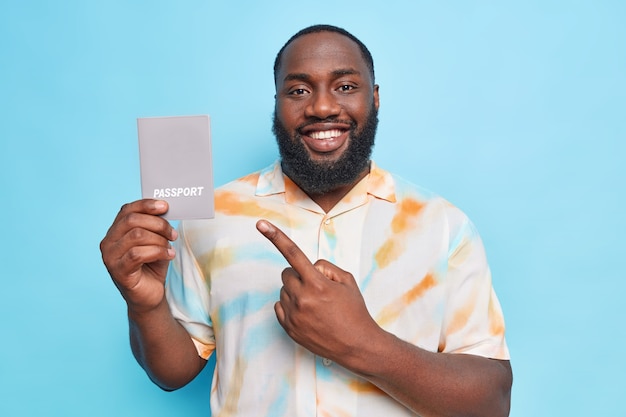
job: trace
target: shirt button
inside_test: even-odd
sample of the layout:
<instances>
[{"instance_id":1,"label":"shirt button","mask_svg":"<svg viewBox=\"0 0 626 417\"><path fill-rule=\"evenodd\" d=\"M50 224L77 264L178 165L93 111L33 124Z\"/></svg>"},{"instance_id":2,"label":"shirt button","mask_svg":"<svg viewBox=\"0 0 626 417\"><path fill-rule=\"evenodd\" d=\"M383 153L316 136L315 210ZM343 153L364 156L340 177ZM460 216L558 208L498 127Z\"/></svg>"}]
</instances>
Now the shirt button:
<instances>
[{"instance_id":1,"label":"shirt button","mask_svg":"<svg viewBox=\"0 0 626 417\"><path fill-rule=\"evenodd\" d=\"M326 358L322 358L322 362L324 366L328 367L328 366L332 365L332 360Z\"/></svg>"}]
</instances>

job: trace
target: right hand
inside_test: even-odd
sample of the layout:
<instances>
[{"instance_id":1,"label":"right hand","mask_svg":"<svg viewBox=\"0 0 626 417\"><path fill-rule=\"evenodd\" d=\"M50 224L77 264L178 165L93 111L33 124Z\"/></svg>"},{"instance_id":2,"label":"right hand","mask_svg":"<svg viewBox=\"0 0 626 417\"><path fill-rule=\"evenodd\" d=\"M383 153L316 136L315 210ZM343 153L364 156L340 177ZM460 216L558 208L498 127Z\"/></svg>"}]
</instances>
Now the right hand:
<instances>
[{"instance_id":1,"label":"right hand","mask_svg":"<svg viewBox=\"0 0 626 417\"><path fill-rule=\"evenodd\" d=\"M103 261L112 279L126 301L130 309L137 313L146 312L156 308L164 301L165 293L164 284L169 262L175 257L175 252L169 243L177 238L177 232L166 220L159 216L168 210L167 202L159 200L144 199L123 205L100 245Z\"/></svg>"}]
</instances>

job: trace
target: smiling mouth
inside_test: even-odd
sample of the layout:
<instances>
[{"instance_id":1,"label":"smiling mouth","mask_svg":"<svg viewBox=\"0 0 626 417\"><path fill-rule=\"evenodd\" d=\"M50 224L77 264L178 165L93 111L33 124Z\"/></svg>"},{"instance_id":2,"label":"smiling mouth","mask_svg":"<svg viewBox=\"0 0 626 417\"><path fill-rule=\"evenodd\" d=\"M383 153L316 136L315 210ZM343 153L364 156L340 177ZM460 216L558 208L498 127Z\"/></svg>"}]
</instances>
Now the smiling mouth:
<instances>
[{"instance_id":1,"label":"smiling mouth","mask_svg":"<svg viewBox=\"0 0 626 417\"><path fill-rule=\"evenodd\" d=\"M342 135L343 131L336 129L330 129L332 130L316 131L311 132L307 135L313 139L320 140L326 140L330 139L335 138Z\"/></svg>"}]
</instances>

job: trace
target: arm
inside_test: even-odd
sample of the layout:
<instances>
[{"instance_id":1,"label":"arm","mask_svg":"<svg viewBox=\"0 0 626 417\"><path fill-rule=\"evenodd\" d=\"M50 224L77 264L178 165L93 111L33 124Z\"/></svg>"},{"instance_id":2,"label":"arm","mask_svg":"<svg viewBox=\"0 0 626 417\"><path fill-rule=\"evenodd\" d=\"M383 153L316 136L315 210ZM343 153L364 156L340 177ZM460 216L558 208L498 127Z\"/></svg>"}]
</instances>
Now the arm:
<instances>
[{"instance_id":1,"label":"arm","mask_svg":"<svg viewBox=\"0 0 626 417\"><path fill-rule=\"evenodd\" d=\"M129 324L131 348L136 359L154 383L165 390L170 391L180 388L193 380L206 365L206 361L200 357L188 333L172 316L165 300L160 306L146 314L133 311L129 308Z\"/></svg>"},{"instance_id":2,"label":"arm","mask_svg":"<svg viewBox=\"0 0 626 417\"><path fill-rule=\"evenodd\" d=\"M369 314L353 276L323 259L312 265L303 253L282 231L265 221L260 221L256 226L281 252L292 267L284 271L280 300L275 307L277 318L291 338L314 353L332 360L371 382L401 403L422 416L507 416L509 410L511 379L511 371L508 361L499 361L472 355L436 353L426 351L403 341L379 327Z\"/></svg>"},{"instance_id":3,"label":"arm","mask_svg":"<svg viewBox=\"0 0 626 417\"><path fill-rule=\"evenodd\" d=\"M100 245L104 263L115 284L127 303L131 346L134 356L153 381L166 391L176 389L191 381L202 369L207 361L199 357L192 341L185 329L172 317L165 296L164 284L169 262L176 256L169 243L177 238L177 233L168 222L159 216L167 211L167 202L152 200L141 200L123 206Z\"/></svg>"},{"instance_id":4,"label":"arm","mask_svg":"<svg viewBox=\"0 0 626 417\"><path fill-rule=\"evenodd\" d=\"M509 416L512 374L509 362L465 354L436 353L427 351L405 342L386 332L380 331L375 340L362 348L362 354L352 359L349 355L344 358L346 367L374 384L403 404L423 416Z\"/></svg>"}]
</instances>

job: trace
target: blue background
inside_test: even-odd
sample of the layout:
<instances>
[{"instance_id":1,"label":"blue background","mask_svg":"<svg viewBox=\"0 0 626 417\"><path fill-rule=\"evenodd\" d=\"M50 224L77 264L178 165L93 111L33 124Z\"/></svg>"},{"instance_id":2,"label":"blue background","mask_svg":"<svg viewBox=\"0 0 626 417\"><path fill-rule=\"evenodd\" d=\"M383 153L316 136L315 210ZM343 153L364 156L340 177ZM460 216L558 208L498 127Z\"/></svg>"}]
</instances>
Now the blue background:
<instances>
[{"instance_id":1,"label":"blue background","mask_svg":"<svg viewBox=\"0 0 626 417\"><path fill-rule=\"evenodd\" d=\"M203 372L192 384L168 394L153 386L133 359L128 346L125 307L100 260L98 246L121 204L140 197L136 117L210 113L212 121L216 186L270 163L278 156L270 128L274 92L271 68L276 52L293 32L313 23L330 23L345 27L366 42L374 57L381 98L380 125L374 156L378 164L445 196L468 213L483 235L507 321L515 378L511 416L624 416L622 396L626 390L626 332L623 309L626 286L624 267L626 144L626 2L616 1L338 1L295 2L193 1L67 1L58 2L3 0L0 6L0 214L2 218L0 329L0 416L207 416L211 372Z\"/></svg>"}]
</instances>

